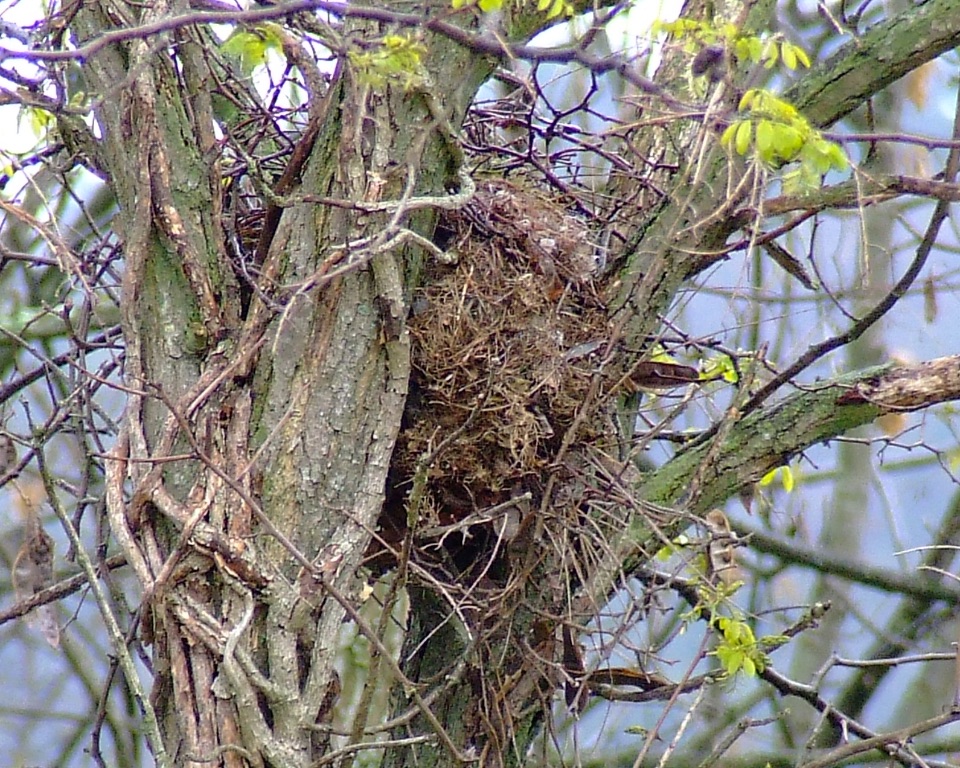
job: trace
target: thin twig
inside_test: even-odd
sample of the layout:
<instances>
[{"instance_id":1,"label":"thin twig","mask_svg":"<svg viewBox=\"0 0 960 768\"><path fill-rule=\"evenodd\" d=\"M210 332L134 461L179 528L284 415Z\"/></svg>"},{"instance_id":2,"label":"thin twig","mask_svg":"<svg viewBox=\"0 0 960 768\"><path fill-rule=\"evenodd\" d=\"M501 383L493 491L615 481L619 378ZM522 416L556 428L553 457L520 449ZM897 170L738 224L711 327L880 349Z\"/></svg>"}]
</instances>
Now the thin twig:
<instances>
[{"instance_id":1,"label":"thin twig","mask_svg":"<svg viewBox=\"0 0 960 768\"><path fill-rule=\"evenodd\" d=\"M65 509L60 504L54 481L48 471L42 444L35 447L38 468L50 503L68 537L95 599L114 650L127 683L142 711L145 734L159 768L171 768L172 764L166 752L157 717L146 690L141 681L137 670L107 596L99 582L96 567L86 552L78 533Z\"/></svg>"}]
</instances>

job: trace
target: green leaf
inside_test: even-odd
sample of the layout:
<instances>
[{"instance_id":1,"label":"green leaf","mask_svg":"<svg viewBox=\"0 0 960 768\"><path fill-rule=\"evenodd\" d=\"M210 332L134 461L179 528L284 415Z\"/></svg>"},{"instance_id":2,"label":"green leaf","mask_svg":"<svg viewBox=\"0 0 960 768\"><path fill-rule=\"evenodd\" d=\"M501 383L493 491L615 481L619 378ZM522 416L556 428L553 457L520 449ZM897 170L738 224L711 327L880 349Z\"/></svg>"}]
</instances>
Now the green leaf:
<instances>
[{"instance_id":1,"label":"green leaf","mask_svg":"<svg viewBox=\"0 0 960 768\"><path fill-rule=\"evenodd\" d=\"M749 148L752 135L752 123L749 121L741 121L738 126L735 142L736 151L741 155L745 155Z\"/></svg>"},{"instance_id":2,"label":"green leaf","mask_svg":"<svg viewBox=\"0 0 960 768\"><path fill-rule=\"evenodd\" d=\"M783 60L785 65L792 70L796 69L798 64L808 68L810 67L810 61L805 51L801 47L785 41L781 43L781 51Z\"/></svg>"},{"instance_id":3,"label":"green leaf","mask_svg":"<svg viewBox=\"0 0 960 768\"><path fill-rule=\"evenodd\" d=\"M28 106L22 106L18 120L25 118L29 129L38 141L43 141L47 136L49 131L55 124L55 118L53 114L47 110L40 107Z\"/></svg>"},{"instance_id":4,"label":"green leaf","mask_svg":"<svg viewBox=\"0 0 960 768\"><path fill-rule=\"evenodd\" d=\"M848 165L848 159L843 150L839 145L833 142L828 142L827 154L833 169L839 171L847 170Z\"/></svg>"},{"instance_id":5,"label":"green leaf","mask_svg":"<svg viewBox=\"0 0 960 768\"><path fill-rule=\"evenodd\" d=\"M742 620L731 617L721 616L713 620L714 627L721 633L722 637L714 653L727 675L732 676L742 670L747 676L754 676L765 668L767 661L766 655L760 648L750 625Z\"/></svg>"},{"instance_id":6,"label":"green leaf","mask_svg":"<svg viewBox=\"0 0 960 768\"><path fill-rule=\"evenodd\" d=\"M744 657L743 652L730 646L723 645L717 648L716 654L719 661L726 674L731 677L735 675L740 669L743 663Z\"/></svg>"},{"instance_id":7,"label":"green leaf","mask_svg":"<svg viewBox=\"0 0 960 768\"><path fill-rule=\"evenodd\" d=\"M789 466L785 465L782 469L782 482L784 490L788 493L792 492L794 488L795 482L793 473Z\"/></svg>"},{"instance_id":8,"label":"green leaf","mask_svg":"<svg viewBox=\"0 0 960 768\"><path fill-rule=\"evenodd\" d=\"M664 33L673 36L679 40L702 29L704 25L700 22L690 19L680 18L672 22L656 22L653 26L654 33Z\"/></svg>"},{"instance_id":9,"label":"green leaf","mask_svg":"<svg viewBox=\"0 0 960 768\"><path fill-rule=\"evenodd\" d=\"M720 139L722 145L727 147L731 144L738 129L740 121L731 123L724 131Z\"/></svg>"},{"instance_id":10,"label":"green leaf","mask_svg":"<svg viewBox=\"0 0 960 768\"><path fill-rule=\"evenodd\" d=\"M751 89L746 92L741 100L739 107L741 111L747 110L756 115L780 121L789 124L799 123L806 124L805 120L801 117L795 107L764 89Z\"/></svg>"},{"instance_id":11,"label":"green leaf","mask_svg":"<svg viewBox=\"0 0 960 768\"><path fill-rule=\"evenodd\" d=\"M797 128L787 125L781 125L774 135L773 147L778 156L785 161L789 161L795 158L803 147L804 141L801 133Z\"/></svg>"},{"instance_id":12,"label":"green leaf","mask_svg":"<svg viewBox=\"0 0 960 768\"><path fill-rule=\"evenodd\" d=\"M784 174L781 181L783 194L790 196L799 196L811 193L819 189L821 185L821 178L819 174L811 170L808 165L802 164L797 168L789 172Z\"/></svg>"},{"instance_id":13,"label":"green leaf","mask_svg":"<svg viewBox=\"0 0 960 768\"><path fill-rule=\"evenodd\" d=\"M787 43L781 43L781 54L784 65L791 70L795 70L797 66L797 56L793 46Z\"/></svg>"},{"instance_id":14,"label":"green leaf","mask_svg":"<svg viewBox=\"0 0 960 768\"><path fill-rule=\"evenodd\" d=\"M749 60L753 63L757 63L761 60L763 53L763 41L758 37L751 37L748 41Z\"/></svg>"},{"instance_id":15,"label":"green leaf","mask_svg":"<svg viewBox=\"0 0 960 768\"><path fill-rule=\"evenodd\" d=\"M771 69L776 65L779 58L780 52L778 44L775 42L771 42L767 46L764 52L764 57L765 61L764 66L767 69Z\"/></svg>"},{"instance_id":16,"label":"green leaf","mask_svg":"<svg viewBox=\"0 0 960 768\"><path fill-rule=\"evenodd\" d=\"M726 22L717 29L717 37L729 41L733 41L739 37L739 30L736 25L730 22Z\"/></svg>"},{"instance_id":17,"label":"green leaf","mask_svg":"<svg viewBox=\"0 0 960 768\"><path fill-rule=\"evenodd\" d=\"M282 46L280 37L270 24L263 24L252 30L237 30L226 39L220 46L222 52L239 60L241 69L244 74L248 75L256 68L266 63L268 51L273 50L280 51Z\"/></svg>"},{"instance_id":18,"label":"green leaf","mask_svg":"<svg viewBox=\"0 0 960 768\"><path fill-rule=\"evenodd\" d=\"M356 69L361 78L375 88L383 88L389 80L398 81L405 91L417 87L424 80L422 58L427 49L413 37L400 35L388 35L383 38L381 49L366 52L350 51L348 55L351 63Z\"/></svg>"},{"instance_id":19,"label":"green leaf","mask_svg":"<svg viewBox=\"0 0 960 768\"><path fill-rule=\"evenodd\" d=\"M222 52L226 55L232 56L240 61L241 70L247 75L255 68L265 62L266 46L263 40L253 32L245 31L237 31L226 40L221 47Z\"/></svg>"},{"instance_id":20,"label":"green leaf","mask_svg":"<svg viewBox=\"0 0 960 768\"><path fill-rule=\"evenodd\" d=\"M651 362L660 363L666 363L675 365L679 364L678 360L670 355L660 344L655 345L650 358Z\"/></svg>"},{"instance_id":21,"label":"green leaf","mask_svg":"<svg viewBox=\"0 0 960 768\"><path fill-rule=\"evenodd\" d=\"M809 166L812 170L821 175L833 170L845 170L847 166L847 160L841 148L835 143L822 138L819 134L817 134L806 142L803 148L801 162Z\"/></svg>"},{"instance_id":22,"label":"green leaf","mask_svg":"<svg viewBox=\"0 0 960 768\"><path fill-rule=\"evenodd\" d=\"M761 120L758 124L756 130L756 146L758 154L764 162L771 164L777 159L777 155L774 144L775 140L775 124L767 120Z\"/></svg>"},{"instance_id":23,"label":"green leaf","mask_svg":"<svg viewBox=\"0 0 960 768\"><path fill-rule=\"evenodd\" d=\"M702 381L712 381L720 379L732 384L738 383L739 379L736 367L732 358L726 354L721 354L705 362L700 377Z\"/></svg>"},{"instance_id":24,"label":"green leaf","mask_svg":"<svg viewBox=\"0 0 960 768\"><path fill-rule=\"evenodd\" d=\"M781 476L781 484L784 490L789 493L795 488L795 477L788 465L782 465L770 471L761 479L759 484L763 487L771 484L776 478L778 474Z\"/></svg>"},{"instance_id":25,"label":"green leaf","mask_svg":"<svg viewBox=\"0 0 960 768\"><path fill-rule=\"evenodd\" d=\"M795 169L788 172L784 173L781 179L782 193L786 196L799 196L804 194L808 191L802 187L801 173L799 169Z\"/></svg>"},{"instance_id":26,"label":"green leaf","mask_svg":"<svg viewBox=\"0 0 960 768\"><path fill-rule=\"evenodd\" d=\"M812 168L806 163L801 163L799 170L802 188L808 191L815 191L820 188L822 180L821 175L816 169Z\"/></svg>"},{"instance_id":27,"label":"green leaf","mask_svg":"<svg viewBox=\"0 0 960 768\"><path fill-rule=\"evenodd\" d=\"M562 15L568 17L574 15L574 9L568 0L554 0L549 9L547 15L547 19L552 19Z\"/></svg>"},{"instance_id":28,"label":"green leaf","mask_svg":"<svg viewBox=\"0 0 960 768\"><path fill-rule=\"evenodd\" d=\"M732 644L737 644L740 638L741 633L742 623L726 619L723 624L722 629L726 641Z\"/></svg>"}]
</instances>

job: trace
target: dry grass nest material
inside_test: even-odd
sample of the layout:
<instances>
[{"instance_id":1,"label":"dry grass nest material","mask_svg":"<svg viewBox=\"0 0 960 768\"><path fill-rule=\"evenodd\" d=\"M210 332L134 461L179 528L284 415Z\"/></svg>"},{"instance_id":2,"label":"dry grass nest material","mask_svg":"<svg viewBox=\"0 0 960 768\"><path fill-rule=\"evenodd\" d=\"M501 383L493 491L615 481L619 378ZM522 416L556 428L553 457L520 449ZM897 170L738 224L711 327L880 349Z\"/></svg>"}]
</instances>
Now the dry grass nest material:
<instances>
[{"instance_id":1,"label":"dry grass nest material","mask_svg":"<svg viewBox=\"0 0 960 768\"><path fill-rule=\"evenodd\" d=\"M460 259L455 267L436 267L416 301L410 325L414 343L415 404L399 446L401 465L411 471L419 458L449 440L430 467L430 479L454 480L471 493L504 491L550 462L565 432L587 400L597 361L579 351L606 337L608 319L592 283L596 249L585 221L567 211L560 201L543 192L502 181L483 181L470 206L449 216L442 225L451 234L448 246Z\"/></svg>"}]
</instances>

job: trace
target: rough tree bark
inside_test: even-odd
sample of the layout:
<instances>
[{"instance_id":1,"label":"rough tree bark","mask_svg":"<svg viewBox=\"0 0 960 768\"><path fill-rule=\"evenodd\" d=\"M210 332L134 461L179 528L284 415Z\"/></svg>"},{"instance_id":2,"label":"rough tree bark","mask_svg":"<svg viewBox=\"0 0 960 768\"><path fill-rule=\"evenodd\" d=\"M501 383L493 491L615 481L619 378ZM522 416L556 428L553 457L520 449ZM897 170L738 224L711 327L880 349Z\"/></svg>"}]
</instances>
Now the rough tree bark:
<instances>
[{"instance_id":1,"label":"rough tree bark","mask_svg":"<svg viewBox=\"0 0 960 768\"><path fill-rule=\"evenodd\" d=\"M168 24L158 35L126 34L90 51L82 63L85 91L98 95L94 159L116 194L125 259L122 308L129 404L107 476L112 529L145 592L139 629L154 646L155 689L150 701L163 741L152 745L161 765L310 766L325 754L338 686L332 658L342 622L358 619L358 571L382 511L392 452L401 426L411 373L410 300L431 255L407 241L379 242L392 210L303 201L303 197L373 204L409 196L439 200L464 192L454 135L504 43L485 36L463 45L437 26L421 30L428 76L413 89L371 87L344 56L331 79L311 70L294 40L284 43L288 59L309 73L310 123L298 139L303 163L283 194L297 193L258 247L261 292L249 297L233 269L223 219L223 180L212 94L219 73L207 54L212 40L204 26ZM396 736L433 734L431 741L386 750L386 765L520 764L563 676L551 665L562 656L561 626L582 626L654 535L637 515L572 584L547 577L568 567L553 548L533 546L509 564L517 587L500 604L501 620L478 640L477 629L451 620L445 593L427 580L409 584L410 617L402 664L381 657L380 668L398 684ZM701 514L813 443L838 435L885 412L959 398L955 359L924 366L855 373L770 406L760 397L731 412L713 433L628 489L638 501ZM729 236L748 222L742 210L750 184L729 185L730 161L716 151L699 166L679 164L662 177L667 193L655 209L618 223L631 241L604 288L610 300L612 330L633 350L643 350L684 281L723 257ZM872 31L802 78L788 96L817 125L827 127L888 83L960 42L958 0L930 0ZM163 24L190 9L185 0L135 4L90 0L72 5L70 29L80 47L111 31ZM392 28L372 9L345 17L340 40L380 38ZM533 503L542 512L580 489L546 468ZM773 7L748 3L724 12L759 29L769 23ZM572 426L557 458L585 467L589 457ZM404 226L429 238L437 217L427 206ZM443 15L449 3L421 4L418 13ZM277 8L247 14L249 19L282 18ZM696 128L683 136L690 151L703 134ZM665 521L666 534L689 520ZM946 182L933 195L955 194ZM382 3L399 14L406 3ZM815 198L797 204L815 210Z\"/></svg>"}]
</instances>

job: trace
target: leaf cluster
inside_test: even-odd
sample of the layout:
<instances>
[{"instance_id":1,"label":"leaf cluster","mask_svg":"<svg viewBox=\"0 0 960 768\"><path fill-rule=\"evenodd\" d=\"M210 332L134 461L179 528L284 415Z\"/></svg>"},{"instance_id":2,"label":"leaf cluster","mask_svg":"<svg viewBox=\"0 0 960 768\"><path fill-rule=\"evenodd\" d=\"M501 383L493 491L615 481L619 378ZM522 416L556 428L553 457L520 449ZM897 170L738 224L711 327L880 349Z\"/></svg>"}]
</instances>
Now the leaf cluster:
<instances>
[{"instance_id":1,"label":"leaf cluster","mask_svg":"<svg viewBox=\"0 0 960 768\"><path fill-rule=\"evenodd\" d=\"M713 619L711 626L718 632L719 641L714 653L727 676L732 677L741 671L750 678L765 670L769 660L761 642L757 640L751 627L747 622L733 617L721 616Z\"/></svg>"},{"instance_id":2,"label":"leaf cluster","mask_svg":"<svg viewBox=\"0 0 960 768\"><path fill-rule=\"evenodd\" d=\"M561 16L570 17L574 15L574 8L572 4L569 0L538 0L536 9L540 12L546 12L546 18L550 20Z\"/></svg>"},{"instance_id":3,"label":"leaf cluster","mask_svg":"<svg viewBox=\"0 0 960 768\"><path fill-rule=\"evenodd\" d=\"M781 62L790 70L795 70L798 65L810 67L810 59L802 48L786 40L781 35L755 35L743 34L737 26L731 23L716 25L708 21L681 18L671 22L659 22L654 25L654 32L666 33L683 42L685 50L693 55L706 46L720 46L731 53L738 63L761 63L769 70Z\"/></svg>"},{"instance_id":4,"label":"leaf cluster","mask_svg":"<svg viewBox=\"0 0 960 768\"><path fill-rule=\"evenodd\" d=\"M251 29L239 29L233 32L220 46L221 52L238 60L243 74L248 76L258 67L266 64L268 55L271 50L282 54L282 43L279 27L272 24L263 24Z\"/></svg>"},{"instance_id":5,"label":"leaf cluster","mask_svg":"<svg viewBox=\"0 0 960 768\"><path fill-rule=\"evenodd\" d=\"M726 128L721 139L724 146L731 147L742 156L751 152L766 167L777 168L792 162L799 162L799 168L784 175L785 192L789 194L818 188L822 176L832 170L845 170L848 161L839 146L827 140L787 101L762 88L753 88L746 91L738 106L739 117ZM738 65L761 65L767 70L781 64L789 70L810 66L809 56L802 48L778 35L743 34L735 24L727 23L718 25L708 21L681 18L672 22L655 24L654 30L672 35L688 52L697 55L692 68L695 75L717 76L713 70L718 62L723 62L732 57Z\"/></svg>"},{"instance_id":6,"label":"leaf cluster","mask_svg":"<svg viewBox=\"0 0 960 768\"><path fill-rule=\"evenodd\" d=\"M794 106L765 89L755 88L747 91L739 101L738 112L742 116L727 127L720 138L725 147L732 147L739 155L745 155L752 150L759 161L768 167L777 168L787 163L798 162L800 167L784 176L785 193L790 194L818 188L822 176L832 170L844 171L848 164L847 159L839 145L824 138L799 112Z\"/></svg>"},{"instance_id":7,"label":"leaf cluster","mask_svg":"<svg viewBox=\"0 0 960 768\"><path fill-rule=\"evenodd\" d=\"M736 363L733 358L726 354L720 354L706 360L702 363L702 367L700 377L702 381L714 381L720 379L730 384L737 384L740 380L740 374Z\"/></svg>"},{"instance_id":8,"label":"leaf cluster","mask_svg":"<svg viewBox=\"0 0 960 768\"><path fill-rule=\"evenodd\" d=\"M411 35L388 35L383 38L379 47L370 51L351 51L348 55L361 80L376 89L384 88L390 81L399 83L406 92L419 87L424 83L426 77L423 58L427 51L423 43Z\"/></svg>"},{"instance_id":9,"label":"leaf cluster","mask_svg":"<svg viewBox=\"0 0 960 768\"><path fill-rule=\"evenodd\" d=\"M486 13L497 11L501 9L503 5L503 0L476 0L476 4L479 9ZM463 0L452 0L451 6L455 11L473 4L473 1Z\"/></svg>"},{"instance_id":10,"label":"leaf cluster","mask_svg":"<svg viewBox=\"0 0 960 768\"><path fill-rule=\"evenodd\" d=\"M545 12L548 20L554 19L561 16L570 17L574 15L575 10L571 0L537 0L536 5L537 12ZM501 10L504 4L504 0L475 0L478 8L485 13L495 12ZM466 0L451 0L451 6L455 11L472 4Z\"/></svg>"}]
</instances>

